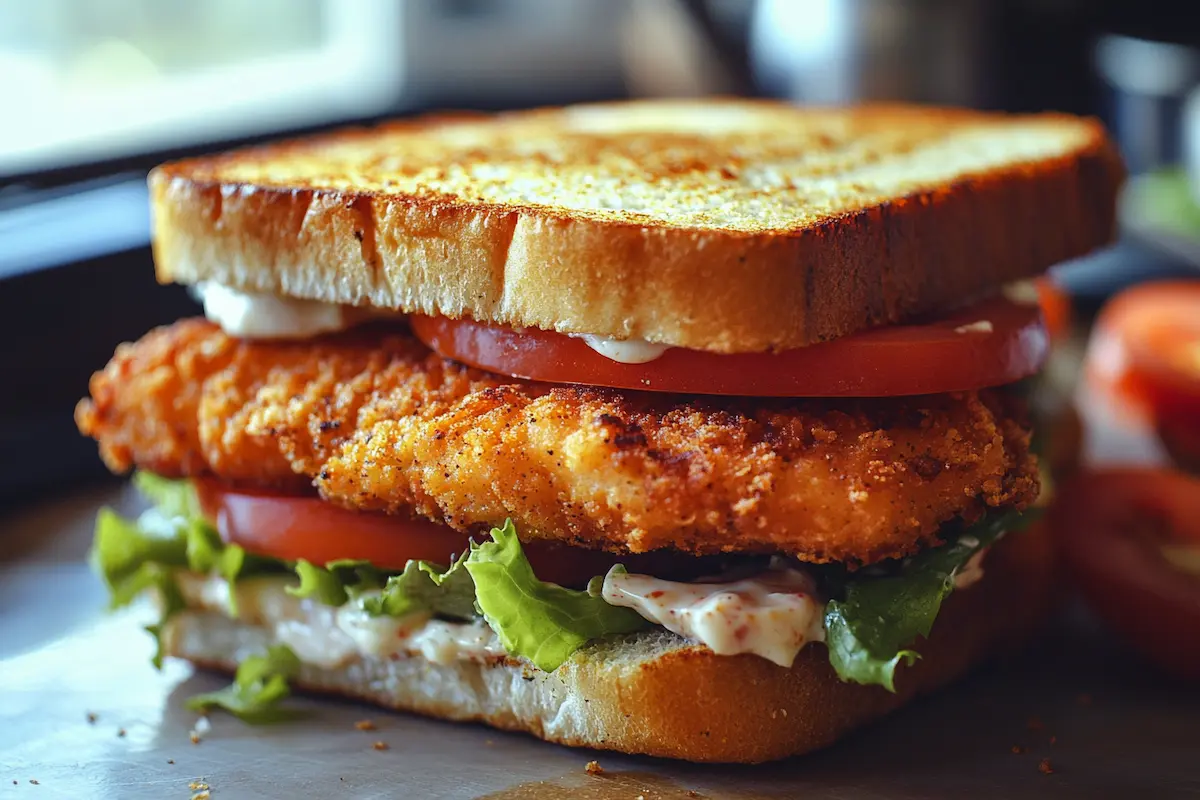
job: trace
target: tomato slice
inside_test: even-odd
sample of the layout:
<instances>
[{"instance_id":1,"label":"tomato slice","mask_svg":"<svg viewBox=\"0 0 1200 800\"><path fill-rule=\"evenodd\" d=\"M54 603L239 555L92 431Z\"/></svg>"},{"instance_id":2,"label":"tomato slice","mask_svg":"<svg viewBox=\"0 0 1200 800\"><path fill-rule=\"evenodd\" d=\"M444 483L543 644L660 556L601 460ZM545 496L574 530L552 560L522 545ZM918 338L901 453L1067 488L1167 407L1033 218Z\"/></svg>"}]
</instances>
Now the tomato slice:
<instances>
[{"instance_id":1,"label":"tomato slice","mask_svg":"<svg viewBox=\"0 0 1200 800\"><path fill-rule=\"evenodd\" d=\"M1090 606L1122 637L1150 659L1178 675L1200 680L1200 576L1172 564L1182 561L1178 553L1197 553L1200 546L1200 480L1172 470L1127 468L1080 474L1062 486L1052 511L1052 522L1062 547L1064 559Z\"/></svg>"},{"instance_id":2,"label":"tomato slice","mask_svg":"<svg viewBox=\"0 0 1200 800\"><path fill-rule=\"evenodd\" d=\"M381 569L400 572L409 560L426 560L445 565L467 545L468 536L430 521L342 509L316 497L300 497L273 492L232 490L215 481L206 479L195 481L204 514L214 522L223 540L242 546L248 553L289 561L305 560L318 564L343 559L364 560ZM618 555L545 541L536 541L522 544L536 576L541 580L581 589L592 577L605 574L615 563L622 563L632 571L647 571L657 575L690 577L713 569L712 559L678 557L668 553Z\"/></svg>"},{"instance_id":3,"label":"tomato slice","mask_svg":"<svg viewBox=\"0 0 1200 800\"><path fill-rule=\"evenodd\" d=\"M1069 335L1073 314L1071 298L1065 290L1048 277L1043 277L1032 281L1051 341L1058 342L1064 340Z\"/></svg>"},{"instance_id":4,"label":"tomato slice","mask_svg":"<svg viewBox=\"0 0 1200 800\"><path fill-rule=\"evenodd\" d=\"M928 323L886 326L825 343L773 353L722 354L678 348L667 349L658 359L642 364L619 363L599 354L577 337L536 329L517 331L509 327L441 317L412 317L411 322L414 333L437 353L488 371L542 381L691 394L796 397L868 397L909 395L969 390L1009 383L1036 373L1048 352L1048 337L1038 307L996 297Z\"/></svg>"},{"instance_id":5,"label":"tomato slice","mask_svg":"<svg viewBox=\"0 0 1200 800\"><path fill-rule=\"evenodd\" d=\"M1166 447L1182 465L1200 466L1200 281L1169 281L1144 284L1124 291L1104 307L1098 319L1088 349L1086 373L1089 386L1113 403L1121 414L1135 421L1149 422L1156 427Z\"/></svg>"}]
</instances>

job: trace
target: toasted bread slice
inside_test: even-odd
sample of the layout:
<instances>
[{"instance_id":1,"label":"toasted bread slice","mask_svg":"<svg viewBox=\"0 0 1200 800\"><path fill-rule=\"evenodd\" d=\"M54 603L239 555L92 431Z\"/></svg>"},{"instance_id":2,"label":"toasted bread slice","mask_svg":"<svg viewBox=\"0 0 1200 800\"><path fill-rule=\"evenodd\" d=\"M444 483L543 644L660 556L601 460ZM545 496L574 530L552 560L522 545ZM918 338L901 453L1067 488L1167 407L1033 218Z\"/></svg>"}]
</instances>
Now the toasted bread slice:
<instances>
[{"instance_id":1,"label":"toasted bread slice","mask_svg":"<svg viewBox=\"0 0 1200 800\"><path fill-rule=\"evenodd\" d=\"M551 675L512 659L437 665L417 656L392 660L364 659L337 670L304 666L297 683L306 689L365 700L384 706L453 720L482 722L565 744L707 762L761 762L803 753L831 744L854 729L958 677L981 660L1019 645L1047 617L1054 595L1053 547L1042 522L1002 540L984 561L984 578L971 588L951 594L928 640L917 645L923 657L899 676L897 692L840 682L831 668L823 644L806 647L789 670L755 656L720 656L663 630L627 636L588 646ZM226 617L214 610L192 610L172 618L164 635L168 653L204 666L232 672L239 660L274 643L269 629Z\"/></svg>"},{"instance_id":2,"label":"toasted bread slice","mask_svg":"<svg viewBox=\"0 0 1200 800\"><path fill-rule=\"evenodd\" d=\"M155 253L160 281L212 281L257 292L652 342L719 352L749 352L802 346L955 304L1098 247L1113 238L1115 195L1124 174L1118 157L1098 122L1062 115L1014 116L901 106L817 110L751 101L655 102L570 107L499 116L427 118L164 165L150 174Z\"/></svg>"}]
</instances>

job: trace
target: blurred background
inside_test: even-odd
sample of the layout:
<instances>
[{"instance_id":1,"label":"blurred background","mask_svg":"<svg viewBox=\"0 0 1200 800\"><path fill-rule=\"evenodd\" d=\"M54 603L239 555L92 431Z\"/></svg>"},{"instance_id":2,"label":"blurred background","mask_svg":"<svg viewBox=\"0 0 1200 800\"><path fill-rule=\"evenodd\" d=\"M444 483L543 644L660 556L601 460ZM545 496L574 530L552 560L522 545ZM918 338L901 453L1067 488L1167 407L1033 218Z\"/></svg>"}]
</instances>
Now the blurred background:
<instances>
[{"instance_id":1,"label":"blurred background","mask_svg":"<svg viewBox=\"0 0 1200 800\"><path fill-rule=\"evenodd\" d=\"M1058 275L1087 311L1128 282L1154 276L1193 275L1200 260L1200 191L1200 117L1200 10L1189 2L1059 0L243 0L0 0L0 336L6 355L0 393L0 503L103 474L93 443L78 436L71 421L72 406L119 341L137 338L148 328L197 311L183 288L156 286L151 267L144 174L158 161L276 137L444 108L501 109L629 97L722 94L780 97L803 103L841 104L866 100L903 100L1017 111L1053 109L1100 116L1115 133L1135 178L1125 199L1123 240L1115 249L1061 269Z\"/></svg>"}]
</instances>

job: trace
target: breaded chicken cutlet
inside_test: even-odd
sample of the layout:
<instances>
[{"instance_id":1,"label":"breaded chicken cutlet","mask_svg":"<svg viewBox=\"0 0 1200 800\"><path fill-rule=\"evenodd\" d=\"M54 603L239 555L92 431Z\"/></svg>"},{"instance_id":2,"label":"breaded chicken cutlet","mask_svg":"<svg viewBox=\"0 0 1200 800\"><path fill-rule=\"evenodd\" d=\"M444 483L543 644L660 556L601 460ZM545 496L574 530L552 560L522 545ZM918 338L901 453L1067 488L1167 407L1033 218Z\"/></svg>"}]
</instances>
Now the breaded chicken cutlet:
<instances>
[{"instance_id":1,"label":"breaded chicken cutlet","mask_svg":"<svg viewBox=\"0 0 1200 800\"><path fill-rule=\"evenodd\" d=\"M1031 277L1110 240L1123 166L1098 123L1064 115L1011 116L902 106L808 110L762 101L612 103L493 116L433 117L163 165L149 176L157 278L191 286L208 320L183 320L121 347L76 409L76 422L115 472L131 471L151 505L137 520L100 512L93 559L118 606L147 591L158 599L157 656L236 673L231 689L191 699L191 707L260 719L295 686L455 720L473 720L567 744L702 761L759 762L814 750L1023 641L1045 616L1054 592L1054 551L1035 517L1048 496L1027 403L1050 344Z\"/></svg>"},{"instance_id":2,"label":"breaded chicken cutlet","mask_svg":"<svg viewBox=\"0 0 1200 800\"><path fill-rule=\"evenodd\" d=\"M345 508L402 515L414 512L459 531L474 532L512 520L528 537L557 539L590 548L632 553L664 548L697 555L724 552L783 554L806 561L863 564L909 555L938 540L942 524L958 518L974 523L991 507L1025 508L1037 495L1038 477L1027 424L1012 415L1021 400L1001 398L996 391L854 401L703 399L521 381L470 369L435 354L404 331L372 328L301 343L241 342L206 321L187 321L156 331L121 351L91 383L92 399L81 402L76 416L81 430L98 441L107 464L117 472L136 467L174 478L215 477L245 488L315 487L322 498Z\"/></svg>"}]
</instances>

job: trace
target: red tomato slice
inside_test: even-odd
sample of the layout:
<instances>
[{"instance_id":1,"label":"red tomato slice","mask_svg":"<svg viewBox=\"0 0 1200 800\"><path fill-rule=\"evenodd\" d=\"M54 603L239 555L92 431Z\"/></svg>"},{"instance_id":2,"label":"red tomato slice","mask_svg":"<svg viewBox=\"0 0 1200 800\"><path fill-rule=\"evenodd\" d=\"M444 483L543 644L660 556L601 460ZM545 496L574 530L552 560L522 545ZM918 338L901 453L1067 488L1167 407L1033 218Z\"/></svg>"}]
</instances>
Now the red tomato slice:
<instances>
[{"instance_id":1,"label":"red tomato slice","mask_svg":"<svg viewBox=\"0 0 1200 800\"><path fill-rule=\"evenodd\" d=\"M1133 418L1151 422L1157 427L1167 447L1182 464L1200 464L1200 281L1168 281L1144 284L1121 293L1103 309L1094 329L1087 357L1087 377L1091 387L1115 402L1119 411Z\"/></svg>"},{"instance_id":2,"label":"red tomato slice","mask_svg":"<svg viewBox=\"0 0 1200 800\"><path fill-rule=\"evenodd\" d=\"M1069 334L1073 315L1071 298L1063 289L1047 277L1037 279L1033 282L1036 290L1046 326L1052 341L1058 342L1066 338Z\"/></svg>"},{"instance_id":3,"label":"red tomato slice","mask_svg":"<svg viewBox=\"0 0 1200 800\"><path fill-rule=\"evenodd\" d=\"M1200 480L1172 470L1127 468L1080 474L1062 487L1051 513L1067 565L1089 604L1121 636L1149 658L1177 675L1200 679L1200 578L1173 566L1164 555L1163 545L1200 547Z\"/></svg>"},{"instance_id":4,"label":"red tomato slice","mask_svg":"<svg viewBox=\"0 0 1200 800\"><path fill-rule=\"evenodd\" d=\"M996 297L928 323L886 326L825 343L773 353L721 354L673 347L651 362L625 365L598 354L578 338L533 328L518 332L509 327L441 317L411 317L414 334L438 353L488 371L541 381L692 394L794 397L872 397L951 392L1006 384L1036 373L1048 352L1048 337L1038 307Z\"/></svg>"},{"instance_id":5,"label":"red tomato slice","mask_svg":"<svg viewBox=\"0 0 1200 800\"><path fill-rule=\"evenodd\" d=\"M365 560L384 570L399 571L412 559L446 564L466 546L469 537L433 522L343 509L315 497L301 497L258 491L233 491L212 480L196 480L197 492L206 517L213 520L223 540L242 546L249 553L289 561L304 559L317 564L343 559ZM694 575L713 568L711 560L696 558L684 559L665 553L618 555L550 542L537 541L523 544L523 549L538 579L580 589L593 577L604 574L617 562L635 571L648 571L658 575Z\"/></svg>"}]
</instances>

